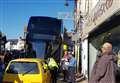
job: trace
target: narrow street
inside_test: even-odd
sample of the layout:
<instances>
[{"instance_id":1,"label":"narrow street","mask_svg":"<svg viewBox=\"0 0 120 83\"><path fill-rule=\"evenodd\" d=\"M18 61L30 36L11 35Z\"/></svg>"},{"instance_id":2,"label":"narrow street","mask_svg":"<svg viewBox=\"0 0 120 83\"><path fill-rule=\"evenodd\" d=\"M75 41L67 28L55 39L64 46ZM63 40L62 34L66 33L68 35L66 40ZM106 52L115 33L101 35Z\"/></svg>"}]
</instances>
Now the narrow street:
<instances>
[{"instance_id":1,"label":"narrow street","mask_svg":"<svg viewBox=\"0 0 120 83\"><path fill-rule=\"evenodd\" d=\"M97 83L99 80L99 83L120 83L120 0L0 0L0 83L57 83L65 83L70 82L75 83L73 82L82 83ZM64 76L64 80L68 80L66 82L62 81Z\"/></svg>"}]
</instances>

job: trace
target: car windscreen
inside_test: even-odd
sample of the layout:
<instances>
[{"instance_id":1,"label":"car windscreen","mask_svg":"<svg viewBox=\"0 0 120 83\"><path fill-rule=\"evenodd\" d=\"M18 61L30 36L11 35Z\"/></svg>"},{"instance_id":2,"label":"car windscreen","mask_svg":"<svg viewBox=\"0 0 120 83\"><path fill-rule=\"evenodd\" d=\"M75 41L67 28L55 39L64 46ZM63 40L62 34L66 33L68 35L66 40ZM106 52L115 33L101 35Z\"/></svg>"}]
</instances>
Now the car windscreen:
<instances>
[{"instance_id":1,"label":"car windscreen","mask_svg":"<svg viewBox=\"0 0 120 83\"><path fill-rule=\"evenodd\" d=\"M33 62L12 62L9 67L7 71L6 70L7 73L18 74L38 74L39 72L38 66L37 63Z\"/></svg>"}]
</instances>

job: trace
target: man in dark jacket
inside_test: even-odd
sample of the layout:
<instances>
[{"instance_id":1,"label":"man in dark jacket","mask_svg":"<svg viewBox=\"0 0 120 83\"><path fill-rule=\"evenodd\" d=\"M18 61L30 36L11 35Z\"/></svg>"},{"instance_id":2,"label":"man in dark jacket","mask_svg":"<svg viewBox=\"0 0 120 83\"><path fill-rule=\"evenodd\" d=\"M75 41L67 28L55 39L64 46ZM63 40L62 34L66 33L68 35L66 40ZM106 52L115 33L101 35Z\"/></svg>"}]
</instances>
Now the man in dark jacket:
<instances>
[{"instance_id":1,"label":"man in dark jacket","mask_svg":"<svg viewBox=\"0 0 120 83\"><path fill-rule=\"evenodd\" d=\"M115 56L112 52L112 44L111 44L107 42L108 43L104 43L101 49L102 53L101 55L103 55L98 59L97 60L94 65L91 75L89 82L90 83L115 83L115 59L116 61Z\"/></svg>"}]
</instances>

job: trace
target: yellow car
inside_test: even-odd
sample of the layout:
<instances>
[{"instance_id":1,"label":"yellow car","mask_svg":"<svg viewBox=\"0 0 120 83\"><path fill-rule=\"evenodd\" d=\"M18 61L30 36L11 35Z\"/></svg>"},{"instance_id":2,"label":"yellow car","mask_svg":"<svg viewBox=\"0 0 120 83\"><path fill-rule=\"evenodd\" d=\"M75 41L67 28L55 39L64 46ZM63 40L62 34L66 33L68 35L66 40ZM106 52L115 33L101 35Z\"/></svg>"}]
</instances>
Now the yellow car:
<instances>
[{"instance_id":1,"label":"yellow car","mask_svg":"<svg viewBox=\"0 0 120 83\"><path fill-rule=\"evenodd\" d=\"M3 79L3 83L51 83L51 76L50 72L47 67L47 65L44 60L40 59L28 59L24 58L26 59L18 59L10 61L10 62L7 67L4 74Z\"/></svg>"}]
</instances>

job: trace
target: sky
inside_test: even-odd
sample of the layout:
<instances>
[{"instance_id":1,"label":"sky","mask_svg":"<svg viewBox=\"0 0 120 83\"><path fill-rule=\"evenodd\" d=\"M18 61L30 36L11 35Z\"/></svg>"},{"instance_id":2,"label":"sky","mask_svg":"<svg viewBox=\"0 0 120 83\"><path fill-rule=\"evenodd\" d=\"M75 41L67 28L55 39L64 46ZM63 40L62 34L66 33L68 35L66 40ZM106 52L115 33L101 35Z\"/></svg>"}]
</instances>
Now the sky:
<instances>
[{"instance_id":1,"label":"sky","mask_svg":"<svg viewBox=\"0 0 120 83\"><path fill-rule=\"evenodd\" d=\"M52 17L59 18L63 19L63 24L68 30L69 31L73 30L73 16L72 18L73 14L74 4L74 0L68 0L69 6L67 7L64 5L66 1L67 0L0 0L0 31L2 31L7 37L7 39L15 39L23 35L24 30L24 26L27 26L29 18L31 17L29 16L47 16ZM64 17L68 16L67 17L67 18Z\"/></svg>"}]
</instances>

